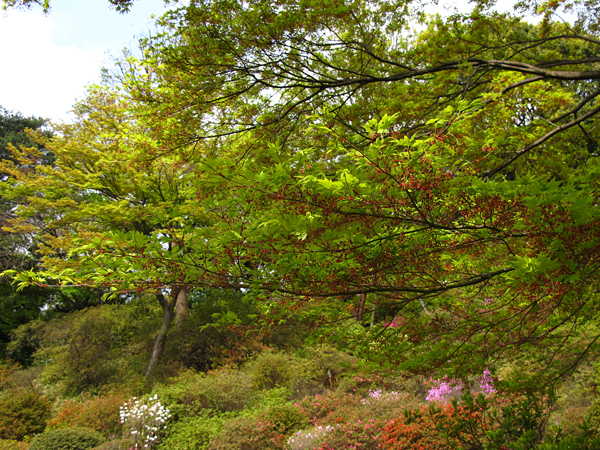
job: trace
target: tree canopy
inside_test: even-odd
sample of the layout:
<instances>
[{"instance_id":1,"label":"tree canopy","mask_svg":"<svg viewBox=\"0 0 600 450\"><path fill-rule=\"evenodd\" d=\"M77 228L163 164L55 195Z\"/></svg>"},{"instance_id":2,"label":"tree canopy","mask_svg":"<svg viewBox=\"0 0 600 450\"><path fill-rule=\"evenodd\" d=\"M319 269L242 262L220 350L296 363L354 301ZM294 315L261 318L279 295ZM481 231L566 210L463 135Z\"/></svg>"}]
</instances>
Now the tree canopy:
<instances>
[{"instance_id":1,"label":"tree canopy","mask_svg":"<svg viewBox=\"0 0 600 450\"><path fill-rule=\"evenodd\" d=\"M380 1L250 2L196 1L171 11L159 20L163 32L141 41L142 57L120 61L115 76L121 84L110 94L90 93L85 119L45 144L59 152L56 171L39 167L27 174L14 165L9 190L22 199L21 218L43 211L49 223L70 223L73 231L54 241L40 271L13 273L20 284L46 284L48 277L65 286L92 286L104 289L151 291L173 297L181 288L214 286L245 289L265 304L292 305L290 311L338 319L349 314L347 300L355 295L376 295L386 319L353 345L371 353L379 362L424 371L446 366L470 371L499 358L536 361L548 381L577 365L597 344L599 234L598 187L599 39L595 4L551 2L536 9L543 21L534 25L513 14L495 12L487 2L478 2L470 13L443 18L423 15L413 3ZM579 17L572 25L556 17L562 7L576 11ZM523 1L518 7L525 11L537 6ZM109 109L98 98L119 104Z\"/></svg>"}]
</instances>

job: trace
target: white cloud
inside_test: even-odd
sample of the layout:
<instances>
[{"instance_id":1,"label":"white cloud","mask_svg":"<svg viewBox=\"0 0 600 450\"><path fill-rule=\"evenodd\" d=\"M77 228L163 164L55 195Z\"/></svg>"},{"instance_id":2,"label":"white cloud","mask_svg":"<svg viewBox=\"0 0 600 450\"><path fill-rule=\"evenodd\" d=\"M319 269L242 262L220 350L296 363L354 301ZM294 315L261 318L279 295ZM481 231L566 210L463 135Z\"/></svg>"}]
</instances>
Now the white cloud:
<instances>
[{"instance_id":1,"label":"white cloud","mask_svg":"<svg viewBox=\"0 0 600 450\"><path fill-rule=\"evenodd\" d=\"M11 11L0 16L0 58L2 68L0 72L0 105L9 110L19 111L27 116L32 115L52 118L54 120L68 120L68 113L77 98L81 98L85 92L84 86L99 81L100 67L107 58L102 49L91 49L85 51L73 45L59 45L53 42L52 35L55 24L51 15L47 17L32 11Z\"/></svg>"},{"instance_id":2,"label":"white cloud","mask_svg":"<svg viewBox=\"0 0 600 450\"><path fill-rule=\"evenodd\" d=\"M130 13L122 15L110 9L107 0L51 0L52 9L47 17L43 15L40 8L22 11L12 9L7 13L0 12L0 106L24 114L51 118L55 121L70 121L68 112L76 101L85 95L85 86L100 81L100 69L104 66L111 67L111 55L119 55L122 48L130 46L135 40L135 35L144 35L153 30L151 14L161 15L166 9L163 0L137 0Z\"/></svg>"}]
</instances>

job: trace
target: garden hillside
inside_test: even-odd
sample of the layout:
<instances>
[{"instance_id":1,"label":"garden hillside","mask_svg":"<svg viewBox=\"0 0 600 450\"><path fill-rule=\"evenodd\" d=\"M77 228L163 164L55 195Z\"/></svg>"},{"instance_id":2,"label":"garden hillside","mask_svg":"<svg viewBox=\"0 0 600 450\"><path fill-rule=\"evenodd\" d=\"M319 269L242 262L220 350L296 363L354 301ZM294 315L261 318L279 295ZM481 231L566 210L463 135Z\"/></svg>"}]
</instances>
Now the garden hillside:
<instances>
[{"instance_id":1,"label":"garden hillside","mask_svg":"<svg viewBox=\"0 0 600 450\"><path fill-rule=\"evenodd\" d=\"M600 443L600 400L597 390L600 364L587 362L552 386L539 386L532 392L510 389L510 374L523 368L507 359L462 379L445 376L426 377L375 364L333 346L315 334L315 329L331 327L314 320L289 320L277 326L251 302L240 308L242 293L216 289L208 294L191 291L189 316L172 327L165 355L150 381L143 375L161 317L160 305L146 296L137 296L122 304L106 304L40 321L33 321L17 329L7 351L11 355L26 355L29 366L10 360L0 366L0 449L122 449L149 448L171 450L224 449L422 449L596 449ZM352 319L335 325L337 331L359 340L371 332ZM235 321L226 326L214 326L214 316L237 312Z\"/></svg>"},{"instance_id":2,"label":"garden hillside","mask_svg":"<svg viewBox=\"0 0 600 450\"><path fill-rule=\"evenodd\" d=\"M468 11L427 15L424 2L375 0L262 1L167 1L170 10L156 21L157 30L104 72L104 81L73 107L73 123L53 124L0 109L0 201L2 277L0 286L2 382L0 432L6 448L82 448L341 449L599 449L600 406L597 396L600 314L600 123L600 16L597 1L518 2L510 12L500 12L491 1L474 1ZM48 12L49 1L4 0L5 7L41 5ZM122 13L135 6L132 1L109 0Z\"/></svg>"}]
</instances>

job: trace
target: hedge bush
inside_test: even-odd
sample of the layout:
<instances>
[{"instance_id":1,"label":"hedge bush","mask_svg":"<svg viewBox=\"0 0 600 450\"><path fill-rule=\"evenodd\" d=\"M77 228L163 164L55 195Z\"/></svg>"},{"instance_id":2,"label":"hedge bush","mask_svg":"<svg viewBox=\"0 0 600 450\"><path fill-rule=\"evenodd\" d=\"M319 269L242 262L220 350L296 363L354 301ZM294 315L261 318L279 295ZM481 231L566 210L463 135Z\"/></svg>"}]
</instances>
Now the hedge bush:
<instances>
[{"instance_id":1,"label":"hedge bush","mask_svg":"<svg viewBox=\"0 0 600 450\"><path fill-rule=\"evenodd\" d=\"M91 430L71 428L64 428L60 429L55 429L46 431L35 438L27 450L89 450L103 443L103 439L101 435Z\"/></svg>"},{"instance_id":2,"label":"hedge bush","mask_svg":"<svg viewBox=\"0 0 600 450\"><path fill-rule=\"evenodd\" d=\"M27 435L32 435L44 431L47 419L51 416L51 402L44 397L36 393L20 390L16 391L9 391L0 398L0 439L12 439L20 441Z\"/></svg>"},{"instance_id":3,"label":"hedge bush","mask_svg":"<svg viewBox=\"0 0 600 450\"><path fill-rule=\"evenodd\" d=\"M207 449L210 443L223 429L223 419L216 417L210 417L205 415L187 419L173 424L170 428L167 437L163 439L158 448L160 450L203 450Z\"/></svg>"}]
</instances>

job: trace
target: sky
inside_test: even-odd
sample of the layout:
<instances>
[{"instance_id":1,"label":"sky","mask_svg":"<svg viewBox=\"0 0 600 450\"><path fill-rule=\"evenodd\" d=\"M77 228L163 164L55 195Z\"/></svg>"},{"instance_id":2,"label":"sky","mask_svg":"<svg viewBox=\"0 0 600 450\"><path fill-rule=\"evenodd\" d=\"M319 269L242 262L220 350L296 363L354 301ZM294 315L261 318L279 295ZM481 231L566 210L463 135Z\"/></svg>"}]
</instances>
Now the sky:
<instances>
[{"instance_id":1,"label":"sky","mask_svg":"<svg viewBox=\"0 0 600 450\"><path fill-rule=\"evenodd\" d=\"M69 112L76 101L85 97L87 84L99 83L101 67L111 67L111 58L120 55L124 47L135 49L137 40L154 30L152 15L161 16L166 10L163 0L135 0L131 12L122 15L111 9L107 0L51 0L52 10L45 17L40 8L25 10L0 11L0 106L8 110L21 113L25 116L37 116L67 122L71 120Z\"/></svg>"},{"instance_id":2,"label":"sky","mask_svg":"<svg viewBox=\"0 0 600 450\"><path fill-rule=\"evenodd\" d=\"M73 118L69 113L76 101L85 97L87 85L100 82L101 67L112 67L111 58L119 56L124 48L136 49L136 42L141 37L146 36L154 30L152 15L160 16L167 10L163 0L136 0L130 12L122 15L111 9L107 0L51 0L52 9L48 15L44 15L39 7L27 10L0 11L0 106L23 115L48 118L55 122L70 122ZM450 0L444 5L468 9L468 0Z\"/></svg>"}]
</instances>

